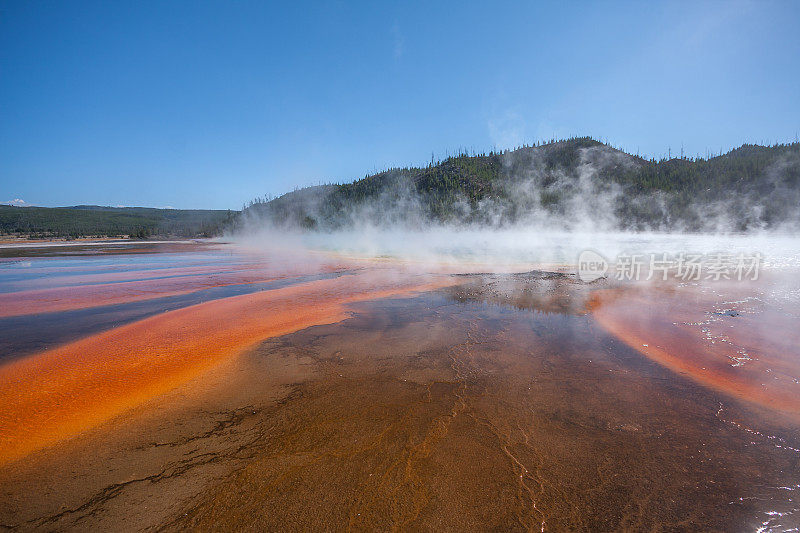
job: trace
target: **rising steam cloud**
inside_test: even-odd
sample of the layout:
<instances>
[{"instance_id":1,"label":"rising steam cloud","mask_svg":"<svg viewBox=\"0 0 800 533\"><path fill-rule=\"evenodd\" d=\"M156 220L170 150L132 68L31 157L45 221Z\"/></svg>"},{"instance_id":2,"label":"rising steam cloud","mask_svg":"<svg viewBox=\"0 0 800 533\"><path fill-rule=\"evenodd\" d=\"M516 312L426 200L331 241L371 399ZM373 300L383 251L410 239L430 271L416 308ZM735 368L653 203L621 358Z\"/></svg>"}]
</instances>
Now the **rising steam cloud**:
<instances>
[{"instance_id":1,"label":"rising steam cloud","mask_svg":"<svg viewBox=\"0 0 800 533\"><path fill-rule=\"evenodd\" d=\"M785 261L796 261L799 194L800 151L791 150L778 156L754 180L740 180L723 190L704 190L689 197L680 191L657 189L642 191L625 181L651 163L599 143L570 150L569 140L538 147L528 147L498 155L485 164L499 164L491 190L478 199L461 191L443 194L426 189L424 173L401 169L384 172L343 190L333 184L303 189L246 210L234 235L235 239L265 242L275 246L323 249L370 256L397 256L420 261L477 261L512 265L530 262L571 262L581 249L596 248L609 255L647 246L650 251L712 251L720 248L758 250L767 248ZM450 159L443 164L443 179L449 179L447 165L484 164L480 158ZM690 163L682 159L666 163L677 168ZM766 235L782 235L768 243L764 241ZM707 236L727 235L725 242ZM786 252L780 252L774 244L779 241ZM359 187L369 192L358 197ZM477 165L471 172L485 171Z\"/></svg>"}]
</instances>

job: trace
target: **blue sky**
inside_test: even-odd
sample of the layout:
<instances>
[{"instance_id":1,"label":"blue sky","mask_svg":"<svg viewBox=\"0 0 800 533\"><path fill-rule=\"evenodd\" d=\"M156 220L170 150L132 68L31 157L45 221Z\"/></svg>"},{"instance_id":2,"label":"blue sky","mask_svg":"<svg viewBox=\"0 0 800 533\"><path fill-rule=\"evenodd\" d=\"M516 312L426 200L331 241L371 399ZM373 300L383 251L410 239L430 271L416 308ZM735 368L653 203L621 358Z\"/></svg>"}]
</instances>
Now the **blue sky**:
<instances>
[{"instance_id":1,"label":"blue sky","mask_svg":"<svg viewBox=\"0 0 800 533\"><path fill-rule=\"evenodd\" d=\"M0 5L0 202L15 199L46 206L84 204L166 206L182 208L237 208L254 196L275 195L321 181L350 181L376 169L425 163L465 146L478 151L556 137L587 133L633 152L658 156L674 153L702 154L751 142L794 141L800 126L800 2L568 2L450 3L319 2L299 5L288 2L50 2L1 0Z\"/></svg>"}]
</instances>

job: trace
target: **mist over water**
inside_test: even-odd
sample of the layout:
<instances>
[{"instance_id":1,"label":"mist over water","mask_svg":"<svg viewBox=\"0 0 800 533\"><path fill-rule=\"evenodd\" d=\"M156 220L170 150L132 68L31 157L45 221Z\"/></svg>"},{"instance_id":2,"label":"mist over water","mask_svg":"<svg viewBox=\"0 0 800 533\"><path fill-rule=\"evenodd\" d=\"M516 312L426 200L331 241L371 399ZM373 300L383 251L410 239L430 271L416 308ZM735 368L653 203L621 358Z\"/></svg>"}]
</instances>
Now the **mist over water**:
<instances>
[{"instance_id":1,"label":"mist over water","mask_svg":"<svg viewBox=\"0 0 800 533\"><path fill-rule=\"evenodd\" d=\"M800 268L800 236L765 232L741 234L714 234L553 231L517 228L501 229L462 229L439 226L425 230L391 229L362 226L358 229L323 232L285 232L266 227L235 236L233 240L247 247L265 251L328 252L366 258L389 258L417 263L448 264L470 263L503 268L524 268L544 264L574 267L580 253L585 250L593 250L610 260L620 255L645 254L661 254L676 255L682 253L713 254L760 254L765 268Z\"/></svg>"},{"instance_id":2,"label":"mist over water","mask_svg":"<svg viewBox=\"0 0 800 533\"><path fill-rule=\"evenodd\" d=\"M576 138L479 156L460 155L424 168L392 169L343 186L329 185L302 189L245 210L239 227L229 238L256 249L330 252L368 258L390 258L417 263L480 264L506 269L524 269L538 264L574 265L581 251L593 250L610 261L622 254L761 254L764 268L784 268L800 266L799 213L795 206L800 205L800 145L748 146L708 159L645 160L589 138Z\"/></svg>"}]
</instances>

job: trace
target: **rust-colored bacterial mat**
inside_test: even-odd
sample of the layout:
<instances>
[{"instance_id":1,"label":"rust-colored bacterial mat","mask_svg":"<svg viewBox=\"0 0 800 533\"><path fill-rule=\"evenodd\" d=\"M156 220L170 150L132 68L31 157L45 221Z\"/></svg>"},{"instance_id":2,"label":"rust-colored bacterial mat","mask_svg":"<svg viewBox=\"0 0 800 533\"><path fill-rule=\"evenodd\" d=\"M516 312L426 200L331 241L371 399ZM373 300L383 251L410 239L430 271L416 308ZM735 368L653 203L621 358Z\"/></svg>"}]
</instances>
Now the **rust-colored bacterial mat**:
<instances>
[{"instance_id":1,"label":"rust-colored bacterial mat","mask_svg":"<svg viewBox=\"0 0 800 533\"><path fill-rule=\"evenodd\" d=\"M752 284L579 282L569 273L540 271L517 274L458 274L455 269L404 265L394 261L316 260L304 263L198 246L197 252L174 255L141 252L72 259L36 257L0 264L0 290L8 303L21 296L16 309L0 320L30 337L33 325L53 329L47 349L28 351L29 340L6 341L13 351L0 364L0 526L18 530L151 529L168 530L446 530L561 531L788 530L799 525L800 447L797 306L782 277L769 277ZM41 295L42 314L22 314L32 290ZM162 297L141 301L137 295L150 289ZM178 286L190 296L168 296Z\"/></svg>"}]
</instances>

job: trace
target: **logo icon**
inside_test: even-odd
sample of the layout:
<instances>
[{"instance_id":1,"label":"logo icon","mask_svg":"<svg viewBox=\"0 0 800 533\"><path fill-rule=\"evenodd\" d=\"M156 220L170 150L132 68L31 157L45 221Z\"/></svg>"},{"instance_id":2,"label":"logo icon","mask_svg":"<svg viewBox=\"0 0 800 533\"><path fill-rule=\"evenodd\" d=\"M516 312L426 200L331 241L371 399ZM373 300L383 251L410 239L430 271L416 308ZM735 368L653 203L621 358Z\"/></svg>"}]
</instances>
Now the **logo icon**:
<instances>
[{"instance_id":1,"label":"logo icon","mask_svg":"<svg viewBox=\"0 0 800 533\"><path fill-rule=\"evenodd\" d=\"M609 268L609 263L603 256L596 252L591 250L585 250L578 256L578 276L581 281L588 283L596 280L605 276Z\"/></svg>"}]
</instances>

